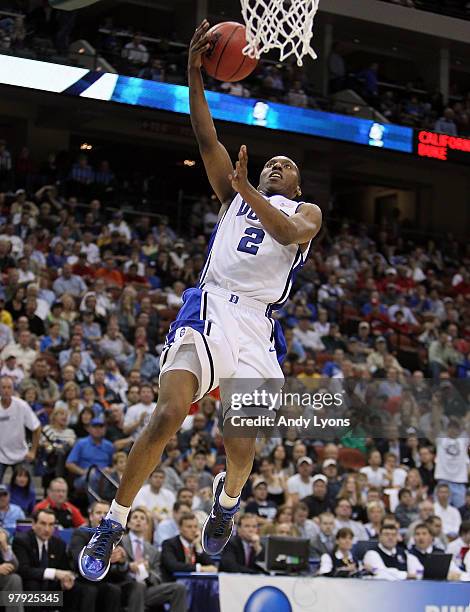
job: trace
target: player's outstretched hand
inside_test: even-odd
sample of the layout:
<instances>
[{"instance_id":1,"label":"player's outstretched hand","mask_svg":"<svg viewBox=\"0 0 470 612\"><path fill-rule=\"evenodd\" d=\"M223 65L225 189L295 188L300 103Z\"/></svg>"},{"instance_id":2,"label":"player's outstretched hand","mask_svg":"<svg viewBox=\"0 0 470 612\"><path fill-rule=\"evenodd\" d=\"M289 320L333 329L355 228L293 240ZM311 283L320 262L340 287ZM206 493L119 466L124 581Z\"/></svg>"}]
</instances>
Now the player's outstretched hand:
<instances>
[{"instance_id":1,"label":"player's outstretched hand","mask_svg":"<svg viewBox=\"0 0 470 612\"><path fill-rule=\"evenodd\" d=\"M247 166L248 166L248 156L247 149L246 145L242 145L239 152L238 159L235 166L234 172L228 177L231 182L233 188L236 192L241 193L249 186Z\"/></svg>"},{"instance_id":2,"label":"player's outstretched hand","mask_svg":"<svg viewBox=\"0 0 470 612\"><path fill-rule=\"evenodd\" d=\"M189 67L201 68L202 62L202 54L210 48L210 41L207 33L210 27L209 22L205 19L197 28L190 43L188 63Z\"/></svg>"}]
</instances>

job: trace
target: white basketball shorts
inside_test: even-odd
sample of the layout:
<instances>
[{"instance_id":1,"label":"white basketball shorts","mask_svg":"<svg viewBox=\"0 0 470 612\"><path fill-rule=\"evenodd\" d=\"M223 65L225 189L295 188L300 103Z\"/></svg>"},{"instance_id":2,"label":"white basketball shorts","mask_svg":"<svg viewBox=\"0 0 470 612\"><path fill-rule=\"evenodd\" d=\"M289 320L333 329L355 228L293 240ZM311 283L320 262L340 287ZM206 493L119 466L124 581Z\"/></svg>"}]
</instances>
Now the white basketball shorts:
<instances>
[{"instance_id":1,"label":"white basketball shorts","mask_svg":"<svg viewBox=\"0 0 470 612\"><path fill-rule=\"evenodd\" d=\"M243 379L284 380L280 364L286 353L285 342L279 322L269 317L266 305L256 300L232 293L218 287L205 284L203 289L193 288L186 290L183 295L183 304L176 319L171 325L160 360L160 377L170 370L185 370L193 372L198 381L198 390L194 399L196 401L220 385L223 394L223 379Z\"/></svg>"}]
</instances>

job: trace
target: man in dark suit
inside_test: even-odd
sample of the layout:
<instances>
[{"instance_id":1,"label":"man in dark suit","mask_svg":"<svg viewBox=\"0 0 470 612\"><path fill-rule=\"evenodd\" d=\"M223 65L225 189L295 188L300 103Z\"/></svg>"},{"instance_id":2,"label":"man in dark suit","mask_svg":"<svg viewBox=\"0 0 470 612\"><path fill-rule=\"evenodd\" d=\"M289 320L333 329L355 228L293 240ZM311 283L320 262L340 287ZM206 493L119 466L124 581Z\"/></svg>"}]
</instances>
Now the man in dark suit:
<instances>
[{"instance_id":1,"label":"man in dark suit","mask_svg":"<svg viewBox=\"0 0 470 612\"><path fill-rule=\"evenodd\" d=\"M64 608L68 610L77 610L81 602L80 589L75 583L75 578L70 568L65 542L53 535L56 524L56 518L54 512L49 509L34 511L32 516L33 522L31 531L16 534L13 543L13 551L19 562L18 572L23 581L23 590L28 591L64 591Z\"/></svg>"},{"instance_id":2,"label":"man in dark suit","mask_svg":"<svg viewBox=\"0 0 470 612\"><path fill-rule=\"evenodd\" d=\"M128 605L129 610L150 610L165 603L169 603L171 612L183 612L187 611L186 590L183 585L175 582L163 582L160 572L159 563L159 555L157 549L145 540L145 536L149 528L149 519L146 510L141 507L136 507L130 513L128 523L129 532L123 538L121 543L127 557L130 577L135 581L133 591L129 596Z\"/></svg>"},{"instance_id":3,"label":"man in dark suit","mask_svg":"<svg viewBox=\"0 0 470 612\"><path fill-rule=\"evenodd\" d=\"M223 551L219 567L219 571L235 573L263 573L261 569L255 563L264 559L265 551L260 542L257 515L248 513L241 516L237 528L237 534L228 543Z\"/></svg>"},{"instance_id":4,"label":"man in dark suit","mask_svg":"<svg viewBox=\"0 0 470 612\"><path fill-rule=\"evenodd\" d=\"M105 612L114 612L120 608L121 600L121 585L127 580L128 564L124 550L121 546L117 546L112 553L110 570L102 581L93 583L84 579L79 575L77 579L86 595L87 603L87 612L94 612L98 610ZM93 534L82 528L77 528L73 532L69 548L69 552L72 558L74 567L76 569L79 555L83 547L87 545ZM109 510L109 502L94 501L89 509L89 527L96 528Z\"/></svg>"},{"instance_id":5,"label":"man in dark suit","mask_svg":"<svg viewBox=\"0 0 470 612\"><path fill-rule=\"evenodd\" d=\"M202 550L200 538L200 528L196 517L193 513L189 513L182 516L179 521L179 528L180 532L179 536L165 540L162 545L161 561L162 573L166 581L175 581L174 572L205 572L212 573L217 572L217 568L213 565L210 557Z\"/></svg>"}]
</instances>

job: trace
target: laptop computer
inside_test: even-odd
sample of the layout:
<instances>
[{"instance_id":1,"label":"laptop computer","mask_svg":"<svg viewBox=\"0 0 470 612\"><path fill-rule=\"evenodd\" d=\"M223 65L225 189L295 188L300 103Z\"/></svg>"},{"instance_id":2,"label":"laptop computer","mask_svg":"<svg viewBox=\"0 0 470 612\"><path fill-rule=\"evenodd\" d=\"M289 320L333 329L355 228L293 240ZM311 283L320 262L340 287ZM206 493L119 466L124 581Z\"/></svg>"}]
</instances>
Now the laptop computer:
<instances>
[{"instance_id":1,"label":"laptop computer","mask_svg":"<svg viewBox=\"0 0 470 612\"><path fill-rule=\"evenodd\" d=\"M423 568L424 566L423 579L430 580L446 580L452 558L452 554L447 554L431 553L424 559Z\"/></svg>"},{"instance_id":2,"label":"laptop computer","mask_svg":"<svg viewBox=\"0 0 470 612\"><path fill-rule=\"evenodd\" d=\"M268 536L266 540L265 551L265 560L256 563L265 573L285 574L300 573L309 570L309 540L297 537L277 536Z\"/></svg>"}]
</instances>

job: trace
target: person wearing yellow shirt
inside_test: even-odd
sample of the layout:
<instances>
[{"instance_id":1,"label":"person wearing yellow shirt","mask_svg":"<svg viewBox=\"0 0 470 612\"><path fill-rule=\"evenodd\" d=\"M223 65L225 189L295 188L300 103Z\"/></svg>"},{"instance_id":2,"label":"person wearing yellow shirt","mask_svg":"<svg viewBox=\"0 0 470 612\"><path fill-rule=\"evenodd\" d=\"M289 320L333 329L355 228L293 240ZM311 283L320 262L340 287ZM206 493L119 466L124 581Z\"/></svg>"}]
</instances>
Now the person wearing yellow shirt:
<instances>
[{"instance_id":1,"label":"person wearing yellow shirt","mask_svg":"<svg viewBox=\"0 0 470 612\"><path fill-rule=\"evenodd\" d=\"M318 389L322 377L319 373L315 371L315 361L312 359L307 359L304 367L304 371L298 374L297 378L300 380L307 390L312 391Z\"/></svg>"}]
</instances>

